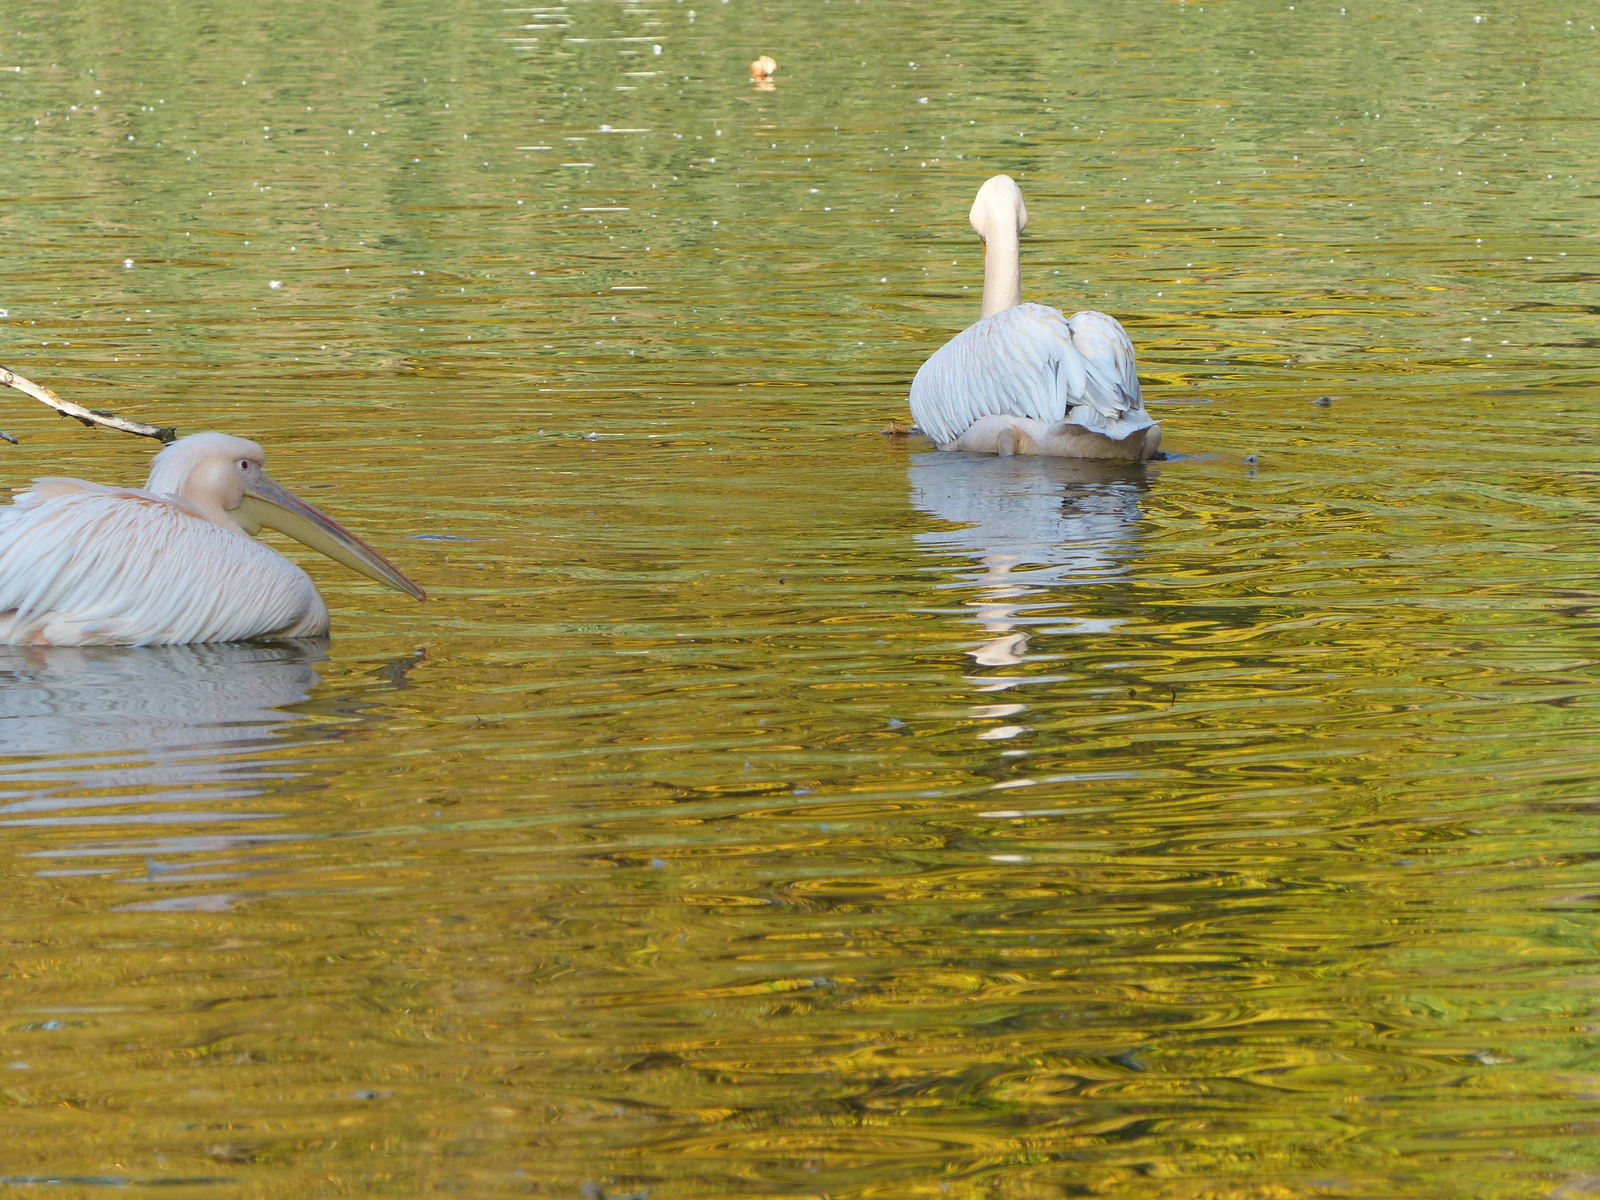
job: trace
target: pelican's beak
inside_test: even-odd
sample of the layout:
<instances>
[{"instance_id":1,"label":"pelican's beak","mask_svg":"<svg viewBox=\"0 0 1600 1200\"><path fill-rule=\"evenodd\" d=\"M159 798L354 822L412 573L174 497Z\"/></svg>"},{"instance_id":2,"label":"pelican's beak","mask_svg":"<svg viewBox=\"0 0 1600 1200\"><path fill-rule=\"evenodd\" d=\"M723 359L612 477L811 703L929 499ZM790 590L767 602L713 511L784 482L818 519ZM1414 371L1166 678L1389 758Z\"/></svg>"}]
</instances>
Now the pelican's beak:
<instances>
[{"instance_id":1,"label":"pelican's beak","mask_svg":"<svg viewBox=\"0 0 1600 1200\"><path fill-rule=\"evenodd\" d=\"M233 515L248 532L250 524L274 529L296 539L309 547L367 577L408 594L420 601L426 599L425 593L377 551L326 515L263 475L259 481L246 486L243 500Z\"/></svg>"}]
</instances>

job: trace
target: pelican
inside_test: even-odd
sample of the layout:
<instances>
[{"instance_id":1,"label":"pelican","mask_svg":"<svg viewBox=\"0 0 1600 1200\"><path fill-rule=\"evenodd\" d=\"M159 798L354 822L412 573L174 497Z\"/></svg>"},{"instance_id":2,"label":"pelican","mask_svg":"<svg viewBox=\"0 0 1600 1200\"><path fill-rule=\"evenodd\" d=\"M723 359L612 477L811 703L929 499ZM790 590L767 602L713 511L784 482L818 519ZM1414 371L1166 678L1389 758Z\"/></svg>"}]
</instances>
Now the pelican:
<instances>
[{"instance_id":1,"label":"pelican","mask_svg":"<svg viewBox=\"0 0 1600 1200\"><path fill-rule=\"evenodd\" d=\"M203 432L174 441L156 456L144 490L110 487L72 478L39 478L0 512L0 645L167 645L323 636L329 631L329 612L311 579L293 562L253 538L263 527L276 529L361 574L423 600L424 593L375 550L265 474L263 448L245 439Z\"/></svg>"},{"instance_id":2,"label":"pelican","mask_svg":"<svg viewBox=\"0 0 1600 1200\"><path fill-rule=\"evenodd\" d=\"M1119 321L1101 312L1086 310L1067 318L1058 309L1020 301L1020 237L1029 217L1016 181L1002 174L985 181L977 195L968 218L986 248L982 318L947 342L920 367L910 389L910 408L919 426L945 450L1137 461L1153 458L1161 443L1160 427L1144 410L1132 343Z\"/></svg>"}]
</instances>

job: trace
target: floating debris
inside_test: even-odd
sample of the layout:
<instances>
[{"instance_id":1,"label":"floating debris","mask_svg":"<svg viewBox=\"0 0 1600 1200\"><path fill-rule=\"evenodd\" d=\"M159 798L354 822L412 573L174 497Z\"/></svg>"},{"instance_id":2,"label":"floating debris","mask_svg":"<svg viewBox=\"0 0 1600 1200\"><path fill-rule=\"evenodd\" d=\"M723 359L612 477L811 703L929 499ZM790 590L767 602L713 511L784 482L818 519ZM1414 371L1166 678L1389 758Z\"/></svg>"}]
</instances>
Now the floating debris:
<instances>
[{"instance_id":1,"label":"floating debris","mask_svg":"<svg viewBox=\"0 0 1600 1200\"><path fill-rule=\"evenodd\" d=\"M1331 407L1335 400L1339 399L1340 397L1328 395L1324 395L1313 400L1312 403L1319 407L1326 408Z\"/></svg>"},{"instance_id":2,"label":"floating debris","mask_svg":"<svg viewBox=\"0 0 1600 1200\"><path fill-rule=\"evenodd\" d=\"M583 1200L648 1200L649 1189L645 1188L638 1191L625 1194L609 1194L599 1185L592 1182L585 1182L580 1189Z\"/></svg>"},{"instance_id":3,"label":"floating debris","mask_svg":"<svg viewBox=\"0 0 1600 1200\"><path fill-rule=\"evenodd\" d=\"M750 74L753 81L764 90L769 90L773 88L772 78L777 69L777 62L768 55L762 54L750 64Z\"/></svg>"}]
</instances>

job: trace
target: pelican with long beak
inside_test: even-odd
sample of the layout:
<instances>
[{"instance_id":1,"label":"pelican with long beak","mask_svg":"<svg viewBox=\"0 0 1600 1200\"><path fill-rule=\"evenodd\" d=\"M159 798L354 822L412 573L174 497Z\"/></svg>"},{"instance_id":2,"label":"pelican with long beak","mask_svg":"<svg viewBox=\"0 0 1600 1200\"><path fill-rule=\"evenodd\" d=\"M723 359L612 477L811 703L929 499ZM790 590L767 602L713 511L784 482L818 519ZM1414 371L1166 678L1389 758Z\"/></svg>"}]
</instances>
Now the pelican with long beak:
<instances>
[{"instance_id":1,"label":"pelican with long beak","mask_svg":"<svg viewBox=\"0 0 1600 1200\"><path fill-rule=\"evenodd\" d=\"M1020 189L1008 175L995 175L981 186L970 212L970 222L984 243L985 261L982 319L955 336L923 364L910 387L910 407L916 422L942 449L1006 454L1033 454L1140 462L1155 456L1162 431L1144 409L1132 342L1119 322L1107 314L1086 309L1066 318L1060 310L1020 300L1020 237L1029 219Z\"/></svg>"},{"instance_id":2,"label":"pelican with long beak","mask_svg":"<svg viewBox=\"0 0 1600 1200\"><path fill-rule=\"evenodd\" d=\"M329 613L311 578L290 560L254 538L264 527L280 531L360 574L422 600L426 594L371 546L272 480L264 471L264 451L254 442L217 433L201 433L174 441L156 456L144 490L110 487L71 478L39 478L0 513L0 644L74 646L99 644L158 645L313 637L329 632Z\"/></svg>"}]
</instances>

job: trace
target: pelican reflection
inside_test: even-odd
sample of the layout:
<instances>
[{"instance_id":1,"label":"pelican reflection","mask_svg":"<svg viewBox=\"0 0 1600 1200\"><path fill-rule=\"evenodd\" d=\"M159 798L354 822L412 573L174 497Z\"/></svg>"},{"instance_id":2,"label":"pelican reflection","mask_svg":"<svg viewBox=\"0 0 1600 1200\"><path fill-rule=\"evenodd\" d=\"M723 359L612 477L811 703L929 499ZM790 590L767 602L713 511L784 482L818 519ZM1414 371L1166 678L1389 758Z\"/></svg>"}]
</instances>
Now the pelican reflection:
<instances>
[{"instance_id":1,"label":"pelican reflection","mask_svg":"<svg viewBox=\"0 0 1600 1200\"><path fill-rule=\"evenodd\" d=\"M972 560L976 567L958 571L945 588L976 589L975 618L990 637L970 654L984 667L1021 663L1033 629L1054 628L1088 632L1114 627L1118 621L1075 618L1061 611L1058 589L1097 583L1123 575L1136 549L1141 495L1149 486L1144 466L1038 456L999 457L936 452L913 456L908 471L913 508L961 528L925 531L914 536L920 547L938 557Z\"/></svg>"},{"instance_id":2,"label":"pelican reflection","mask_svg":"<svg viewBox=\"0 0 1600 1200\"><path fill-rule=\"evenodd\" d=\"M327 657L324 642L206 644L168 647L0 647L0 744L6 755L132 755L153 766L175 769L174 782L185 778L184 760L192 751L265 738L301 718L280 709L306 699L319 680L313 665Z\"/></svg>"},{"instance_id":3,"label":"pelican reflection","mask_svg":"<svg viewBox=\"0 0 1600 1200\"><path fill-rule=\"evenodd\" d=\"M327 656L324 641L212 644L152 647L0 647L0 825L51 829L49 847L32 853L45 858L124 858L239 849L293 835L239 834L236 823L273 814L240 812L223 802L256 795L283 773L279 752L293 744L288 735L307 718L284 708L306 700L320 681L315 666ZM137 842L120 841L120 836L138 830ZM229 832L207 828L221 822Z\"/></svg>"}]
</instances>

